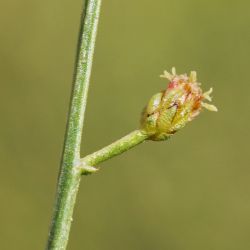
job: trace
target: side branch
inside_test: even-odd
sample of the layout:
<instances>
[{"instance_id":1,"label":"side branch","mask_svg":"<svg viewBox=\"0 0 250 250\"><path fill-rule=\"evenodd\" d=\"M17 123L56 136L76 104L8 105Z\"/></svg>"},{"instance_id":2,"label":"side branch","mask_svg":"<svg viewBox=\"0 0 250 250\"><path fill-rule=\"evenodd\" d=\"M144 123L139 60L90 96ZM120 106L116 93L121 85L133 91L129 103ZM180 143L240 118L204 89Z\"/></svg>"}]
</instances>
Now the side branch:
<instances>
[{"instance_id":1,"label":"side branch","mask_svg":"<svg viewBox=\"0 0 250 250\"><path fill-rule=\"evenodd\" d=\"M80 166L82 169L82 174L87 174L95 171L98 170L92 167L95 166L102 162L107 160L124 152L145 141L149 136L145 131L141 130L135 130L126 136L107 146L91 154L86 156L80 160Z\"/></svg>"}]
</instances>

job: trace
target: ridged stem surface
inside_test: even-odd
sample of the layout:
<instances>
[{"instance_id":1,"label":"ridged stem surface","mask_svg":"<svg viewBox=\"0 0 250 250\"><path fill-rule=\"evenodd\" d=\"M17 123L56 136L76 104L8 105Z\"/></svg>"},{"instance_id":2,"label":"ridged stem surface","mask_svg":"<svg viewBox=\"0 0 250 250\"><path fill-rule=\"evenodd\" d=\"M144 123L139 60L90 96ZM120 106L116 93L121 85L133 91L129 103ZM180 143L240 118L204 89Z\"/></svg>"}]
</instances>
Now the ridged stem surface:
<instances>
[{"instance_id":1,"label":"ridged stem surface","mask_svg":"<svg viewBox=\"0 0 250 250\"><path fill-rule=\"evenodd\" d=\"M73 83L73 87L69 112L68 117L68 122L65 137L64 147L59 175L54 209L49 236L47 245L47 249L52 250L62 250L66 249L71 225L74 207L77 194L80 182L81 172L77 165L80 159L80 150L82 131L85 115L90 76L96 36L101 4L101 0L86 0L85 3L82 15L77 53Z\"/></svg>"}]
</instances>

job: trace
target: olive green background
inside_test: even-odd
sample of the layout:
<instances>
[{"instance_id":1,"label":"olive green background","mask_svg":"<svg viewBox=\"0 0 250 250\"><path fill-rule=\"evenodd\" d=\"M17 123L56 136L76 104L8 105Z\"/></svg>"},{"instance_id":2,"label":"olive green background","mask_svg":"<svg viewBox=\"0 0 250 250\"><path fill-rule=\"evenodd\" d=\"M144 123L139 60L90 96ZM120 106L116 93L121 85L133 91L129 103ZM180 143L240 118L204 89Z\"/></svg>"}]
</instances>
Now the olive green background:
<instances>
[{"instance_id":1,"label":"olive green background","mask_svg":"<svg viewBox=\"0 0 250 250\"><path fill-rule=\"evenodd\" d=\"M128 152L103 164L99 174L83 178L78 198L68 249L73 250L232 250L250 250L250 171L249 156L250 100L249 65L250 43L250 2L246 0L231 1L223 0L177 0L173 1L161 0L152 1L142 0L131 1L104 0L97 41L83 137L82 155L93 151L126 134L137 127L141 110L151 95L166 87L166 82L158 77L163 70L176 66L178 73L196 70L205 90L214 87L213 102L219 109L219 113L205 112L167 142L147 142ZM0 249L12 249L25 250L44 249L51 215L68 109L76 45L82 4L82 0L72 1L0 0L0 76L1 88L0 159L1 163L0 186Z\"/></svg>"}]
</instances>

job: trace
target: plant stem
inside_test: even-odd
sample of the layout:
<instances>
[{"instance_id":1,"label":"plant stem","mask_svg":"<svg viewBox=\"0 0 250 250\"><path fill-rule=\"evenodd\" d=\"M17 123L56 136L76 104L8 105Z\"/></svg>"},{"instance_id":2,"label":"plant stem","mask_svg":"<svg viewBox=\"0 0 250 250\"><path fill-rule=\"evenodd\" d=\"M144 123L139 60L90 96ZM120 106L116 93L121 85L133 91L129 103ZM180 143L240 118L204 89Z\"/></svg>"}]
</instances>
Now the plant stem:
<instances>
[{"instance_id":1,"label":"plant stem","mask_svg":"<svg viewBox=\"0 0 250 250\"><path fill-rule=\"evenodd\" d=\"M76 62L75 67L74 82L68 119L67 129L65 137L64 147L56 195L56 199L49 237L47 245L47 249L52 250L62 250L66 249L69 235L73 212L74 207L80 181L81 173L77 165L80 159L80 149L82 130L87 99L91 69L97 30L98 21L100 12L101 0L86 0L82 16Z\"/></svg>"},{"instance_id":2,"label":"plant stem","mask_svg":"<svg viewBox=\"0 0 250 250\"><path fill-rule=\"evenodd\" d=\"M146 134L143 130L135 130L126 136L107 146L89 155L88 155L81 159L81 161L80 166L81 166L83 170L83 174L87 174L87 173L91 172L91 168L88 167L91 166L89 167L95 166L100 163L109 159L124 152L141 143L145 141L149 136L150 135ZM95 171L94 167L93 169L92 168L93 172Z\"/></svg>"}]
</instances>

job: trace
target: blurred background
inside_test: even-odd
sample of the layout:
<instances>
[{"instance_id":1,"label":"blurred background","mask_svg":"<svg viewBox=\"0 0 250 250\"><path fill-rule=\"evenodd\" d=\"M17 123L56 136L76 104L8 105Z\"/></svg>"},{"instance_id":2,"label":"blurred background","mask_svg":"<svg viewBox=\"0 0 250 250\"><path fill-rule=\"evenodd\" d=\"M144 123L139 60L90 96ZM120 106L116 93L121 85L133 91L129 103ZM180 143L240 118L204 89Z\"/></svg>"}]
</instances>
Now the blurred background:
<instances>
[{"instance_id":1,"label":"blurred background","mask_svg":"<svg viewBox=\"0 0 250 250\"><path fill-rule=\"evenodd\" d=\"M68 250L107 250L153 250L250 250L250 197L249 130L250 86L249 82L250 24L249 1L203 0L149 1L145 0L129 1L108 0L103 3L87 109L86 123L84 129L82 155L92 152L137 128L141 110L151 96L166 86L166 82L158 77L164 70L175 66L180 73L196 70L205 90L214 87L213 102L219 109L219 113L205 112L167 142L149 142L103 164L99 174L83 178L78 198ZM67 1L1 0L0 5L0 76L1 88L0 159L1 163L0 186L0 249L44 249L54 201L56 183L66 124L82 1Z\"/></svg>"}]
</instances>

